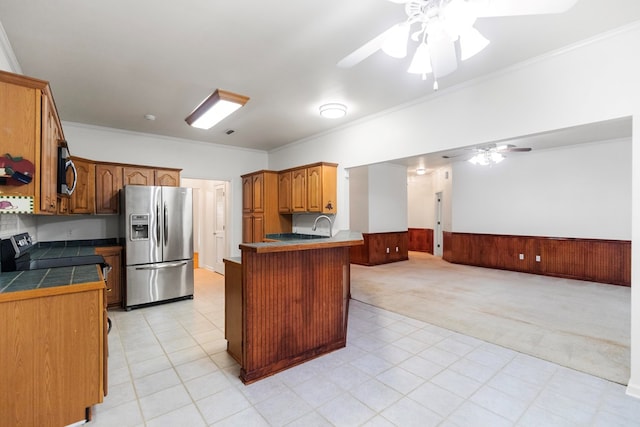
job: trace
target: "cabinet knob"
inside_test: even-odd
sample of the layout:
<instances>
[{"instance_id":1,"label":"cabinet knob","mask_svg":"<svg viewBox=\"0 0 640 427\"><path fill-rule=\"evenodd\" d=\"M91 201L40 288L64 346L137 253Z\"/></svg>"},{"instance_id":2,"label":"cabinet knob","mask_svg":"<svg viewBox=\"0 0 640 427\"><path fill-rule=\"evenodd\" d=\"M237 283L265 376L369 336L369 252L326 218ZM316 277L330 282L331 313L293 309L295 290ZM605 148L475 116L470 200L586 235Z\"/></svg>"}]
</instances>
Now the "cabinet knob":
<instances>
[{"instance_id":1,"label":"cabinet knob","mask_svg":"<svg viewBox=\"0 0 640 427\"><path fill-rule=\"evenodd\" d=\"M107 288L106 290L107 292L111 292L112 290L112 288Z\"/></svg>"}]
</instances>

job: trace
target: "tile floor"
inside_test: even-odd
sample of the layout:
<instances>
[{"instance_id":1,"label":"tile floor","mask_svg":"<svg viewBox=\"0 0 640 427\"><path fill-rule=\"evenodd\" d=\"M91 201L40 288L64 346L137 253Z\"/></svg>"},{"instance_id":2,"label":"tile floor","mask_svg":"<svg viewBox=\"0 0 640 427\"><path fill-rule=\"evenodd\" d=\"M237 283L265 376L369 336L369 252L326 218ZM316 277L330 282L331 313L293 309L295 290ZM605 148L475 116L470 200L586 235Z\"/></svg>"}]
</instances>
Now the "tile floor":
<instances>
[{"instance_id":1,"label":"tile floor","mask_svg":"<svg viewBox=\"0 0 640 427\"><path fill-rule=\"evenodd\" d=\"M109 337L109 394L103 403L94 407L93 426L281 426L512 426L640 426L640 401L625 395L625 387L438 327L355 301L351 301L347 347L247 386L238 379L239 367L227 354L224 336L224 282L222 276L197 269L195 299L129 311L110 311L113 327Z\"/></svg>"}]
</instances>

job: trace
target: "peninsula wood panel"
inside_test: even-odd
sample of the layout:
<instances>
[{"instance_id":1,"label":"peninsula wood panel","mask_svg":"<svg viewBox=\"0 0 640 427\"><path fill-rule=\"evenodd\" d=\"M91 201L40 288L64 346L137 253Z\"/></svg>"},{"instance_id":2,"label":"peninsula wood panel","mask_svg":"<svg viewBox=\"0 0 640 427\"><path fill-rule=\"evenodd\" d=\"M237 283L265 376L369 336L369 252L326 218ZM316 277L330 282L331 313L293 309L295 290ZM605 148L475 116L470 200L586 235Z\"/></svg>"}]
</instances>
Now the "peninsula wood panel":
<instances>
[{"instance_id":1,"label":"peninsula wood panel","mask_svg":"<svg viewBox=\"0 0 640 427\"><path fill-rule=\"evenodd\" d=\"M241 378L246 384L346 345L347 322L350 272L348 247L265 253L242 251L243 337Z\"/></svg>"},{"instance_id":2,"label":"peninsula wood panel","mask_svg":"<svg viewBox=\"0 0 640 427\"><path fill-rule=\"evenodd\" d=\"M445 232L443 258L449 262L560 277L627 286L631 285L631 241L566 238L559 238ZM536 256L540 256L540 261L536 261ZM521 253L525 259L520 259Z\"/></svg>"}]
</instances>

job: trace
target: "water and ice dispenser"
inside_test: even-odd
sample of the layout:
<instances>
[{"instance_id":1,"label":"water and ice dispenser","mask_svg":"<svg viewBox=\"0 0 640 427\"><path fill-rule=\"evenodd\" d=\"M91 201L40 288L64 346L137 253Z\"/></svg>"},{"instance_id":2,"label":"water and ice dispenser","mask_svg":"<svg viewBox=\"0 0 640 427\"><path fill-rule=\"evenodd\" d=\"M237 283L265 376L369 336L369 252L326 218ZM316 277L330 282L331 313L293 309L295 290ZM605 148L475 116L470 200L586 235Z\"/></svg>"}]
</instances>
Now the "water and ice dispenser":
<instances>
[{"instance_id":1,"label":"water and ice dispenser","mask_svg":"<svg viewBox=\"0 0 640 427\"><path fill-rule=\"evenodd\" d=\"M149 240L149 214L131 214L130 217L130 240Z\"/></svg>"}]
</instances>

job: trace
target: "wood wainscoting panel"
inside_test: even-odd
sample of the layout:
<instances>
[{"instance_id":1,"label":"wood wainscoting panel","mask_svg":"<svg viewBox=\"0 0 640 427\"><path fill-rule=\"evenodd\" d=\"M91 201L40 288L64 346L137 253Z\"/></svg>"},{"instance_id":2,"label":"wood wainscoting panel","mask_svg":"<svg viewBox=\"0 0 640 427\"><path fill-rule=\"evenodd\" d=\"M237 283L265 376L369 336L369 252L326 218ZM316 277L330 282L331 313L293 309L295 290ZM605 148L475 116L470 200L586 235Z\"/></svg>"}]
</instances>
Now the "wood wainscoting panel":
<instances>
[{"instance_id":1,"label":"wood wainscoting panel","mask_svg":"<svg viewBox=\"0 0 640 427\"><path fill-rule=\"evenodd\" d=\"M433 242L433 229L423 228L409 228L408 233L409 245L408 250L413 251L426 252L432 254L434 253Z\"/></svg>"},{"instance_id":2,"label":"wood wainscoting panel","mask_svg":"<svg viewBox=\"0 0 640 427\"><path fill-rule=\"evenodd\" d=\"M560 238L444 232L444 241L443 260L455 263L560 277L626 286L631 286L631 241L569 238Z\"/></svg>"},{"instance_id":3,"label":"wood wainscoting panel","mask_svg":"<svg viewBox=\"0 0 640 427\"><path fill-rule=\"evenodd\" d=\"M350 254L351 259L351 263L370 266L406 260L408 259L409 243L409 231L402 231L400 232L368 233L362 233L364 244L357 246L352 246Z\"/></svg>"}]
</instances>

